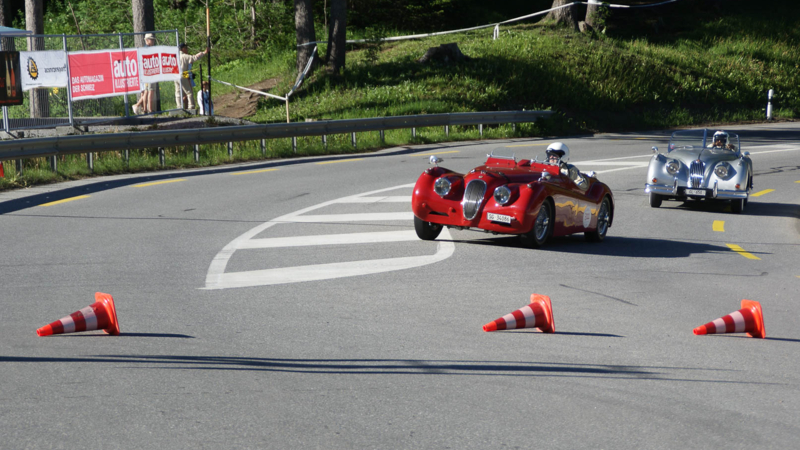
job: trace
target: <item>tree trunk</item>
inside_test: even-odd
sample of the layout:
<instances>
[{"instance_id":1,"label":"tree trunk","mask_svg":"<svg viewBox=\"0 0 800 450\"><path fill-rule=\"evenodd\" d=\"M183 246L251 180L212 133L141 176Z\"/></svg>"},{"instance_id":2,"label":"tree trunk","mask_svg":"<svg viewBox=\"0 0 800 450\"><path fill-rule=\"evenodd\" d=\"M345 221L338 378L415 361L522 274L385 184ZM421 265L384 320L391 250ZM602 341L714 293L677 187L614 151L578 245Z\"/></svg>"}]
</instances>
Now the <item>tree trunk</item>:
<instances>
[{"instance_id":1,"label":"tree trunk","mask_svg":"<svg viewBox=\"0 0 800 450\"><path fill-rule=\"evenodd\" d=\"M593 28L597 28L599 15L599 9L600 3L596 4L591 4L587 5L587 9L585 17L585 21L589 26Z\"/></svg>"},{"instance_id":2,"label":"tree trunk","mask_svg":"<svg viewBox=\"0 0 800 450\"><path fill-rule=\"evenodd\" d=\"M558 9L549 13L544 20L552 20L559 24L563 23L572 28L577 29L577 5L573 5L568 7ZM563 5L573 3L573 0L553 0L552 9Z\"/></svg>"},{"instance_id":3,"label":"tree trunk","mask_svg":"<svg viewBox=\"0 0 800 450\"><path fill-rule=\"evenodd\" d=\"M154 14L154 9L153 0L132 0L133 29L135 33L143 33L155 31ZM135 35L135 44L137 47L141 47L145 46L144 34Z\"/></svg>"},{"instance_id":4,"label":"tree trunk","mask_svg":"<svg viewBox=\"0 0 800 450\"><path fill-rule=\"evenodd\" d=\"M9 0L0 0L0 26L12 27L12 22L13 16L9 10ZM0 49L6 51L15 51L15 45L14 38L2 38L0 41Z\"/></svg>"},{"instance_id":5,"label":"tree trunk","mask_svg":"<svg viewBox=\"0 0 800 450\"><path fill-rule=\"evenodd\" d=\"M328 44L326 56L327 65L329 73L338 74L345 66L346 36L346 27L347 5L346 0L331 0L331 19L328 31Z\"/></svg>"},{"instance_id":6,"label":"tree trunk","mask_svg":"<svg viewBox=\"0 0 800 450\"><path fill-rule=\"evenodd\" d=\"M43 0L25 0L26 25L26 29L31 31L35 34L43 34ZM32 89L30 92L30 114L31 118L49 117L48 89ZM45 50L44 38L28 38L28 51L38 51Z\"/></svg>"},{"instance_id":7,"label":"tree trunk","mask_svg":"<svg viewBox=\"0 0 800 450\"><path fill-rule=\"evenodd\" d=\"M313 0L294 0L295 12L296 37L297 45L297 65L298 77L305 67L313 51L313 45L303 46L299 46L302 44L315 41L315 31L312 8Z\"/></svg>"}]
</instances>

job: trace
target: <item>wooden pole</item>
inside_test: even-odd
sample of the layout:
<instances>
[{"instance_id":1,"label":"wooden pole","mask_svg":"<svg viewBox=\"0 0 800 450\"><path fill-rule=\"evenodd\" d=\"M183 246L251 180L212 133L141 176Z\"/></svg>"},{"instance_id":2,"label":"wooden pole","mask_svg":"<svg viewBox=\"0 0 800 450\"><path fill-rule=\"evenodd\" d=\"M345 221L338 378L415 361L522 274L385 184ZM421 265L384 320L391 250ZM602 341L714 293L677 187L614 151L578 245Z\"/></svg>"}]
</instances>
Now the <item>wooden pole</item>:
<instances>
[{"instance_id":1,"label":"wooden pole","mask_svg":"<svg viewBox=\"0 0 800 450\"><path fill-rule=\"evenodd\" d=\"M207 40L208 56L208 75L209 89L208 93L209 99L209 110L205 113L210 116L213 115L213 103L211 95L211 51L210 28L210 9L207 0L206 3ZM202 89L202 82L201 84L201 91Z\"/></svg>"}]
</instances>

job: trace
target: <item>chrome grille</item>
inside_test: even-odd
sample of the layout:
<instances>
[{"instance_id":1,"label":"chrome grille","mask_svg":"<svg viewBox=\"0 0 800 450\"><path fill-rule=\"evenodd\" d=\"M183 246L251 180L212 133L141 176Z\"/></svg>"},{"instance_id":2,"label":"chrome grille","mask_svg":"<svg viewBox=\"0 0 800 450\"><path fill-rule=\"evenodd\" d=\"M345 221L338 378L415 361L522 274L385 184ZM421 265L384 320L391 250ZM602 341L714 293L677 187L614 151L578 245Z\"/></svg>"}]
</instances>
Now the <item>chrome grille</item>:
<instances>
[{"instance_id":1,"label":"chrome grille","mask_svg":"<svg viewBox=\"0 0 800 450\"><path fill-rule=\"evenodd\" d=\"M474 219L481 207L486 189L486 184L484 181L475 179L471 181L467 184L462 204L463 208L463 214L465 219L470 220Z\"/></svg>"},{"instance_id":2,"label":"chrome grille","mask_svg":"<svg viewBox=\"0 0 800 450\"><path fill-rule=\"evenodd\" d=\"M704 168L705 164L700 160L696 160L691 163L690 168L690 180L689 180L691 188L701 188L704 176Z\"/></svg>"}]
</instances>

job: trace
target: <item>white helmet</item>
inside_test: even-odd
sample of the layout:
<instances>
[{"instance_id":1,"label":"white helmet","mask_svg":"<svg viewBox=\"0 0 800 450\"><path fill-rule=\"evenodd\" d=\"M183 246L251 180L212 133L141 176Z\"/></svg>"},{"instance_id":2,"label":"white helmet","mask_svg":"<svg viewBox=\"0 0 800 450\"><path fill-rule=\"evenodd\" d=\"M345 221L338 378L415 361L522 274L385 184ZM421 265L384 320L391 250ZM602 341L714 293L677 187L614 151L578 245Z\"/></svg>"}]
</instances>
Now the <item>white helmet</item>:
<instances>
[{"instance_id":1,"label":"white helmet","mask_svg":"<svg viewBox=\"0 0 800 450\"><path fill-rule=\"evenodd\" d=\"M713 141L715 144L718 140L721 141L723 145L727 144L727 143L729 136L727 132L723 131L716 131L713 136Z\"/></svg>"},{"instance_id":2,"label":"white helmet","mask_svg":"<svg viewBox=\"0 0 800 450\"><path fill-rule=\"evenodd\" d=\"M555 155L559 157L561 162L565 162L566 163L569 159L569 148L564 144L560 142L556 142L548 145L546 152L547 156Z\"/></svg>"}]
</instances>

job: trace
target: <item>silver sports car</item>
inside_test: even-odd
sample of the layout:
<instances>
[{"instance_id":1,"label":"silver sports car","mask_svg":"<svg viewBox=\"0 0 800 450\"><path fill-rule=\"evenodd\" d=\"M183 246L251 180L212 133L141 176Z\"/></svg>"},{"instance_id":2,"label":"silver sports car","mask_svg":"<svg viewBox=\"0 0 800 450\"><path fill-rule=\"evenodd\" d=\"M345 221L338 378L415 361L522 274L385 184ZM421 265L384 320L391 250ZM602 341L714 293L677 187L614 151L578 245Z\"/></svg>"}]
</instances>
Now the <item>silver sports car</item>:
<instances>
[{"instance_id":1,"label":"silver sports car","mask_svg":"<svg viewBox=\"0 0 800 450\"><path fill-rule=\"evenodd\" d=\"M656 208L661 206L663 200L677 200L681 201L694 200L730 200L732 213L741 213L747 202L749 194L753 187L753 167L749 152L741 152L738 135L722 131L711 133L709 129L676 131L672 134L666 154L660 153L657 147L653 147L654 155L649 164L645 192L649 194L650 206Z\"/></svg>"}]
</instances>

